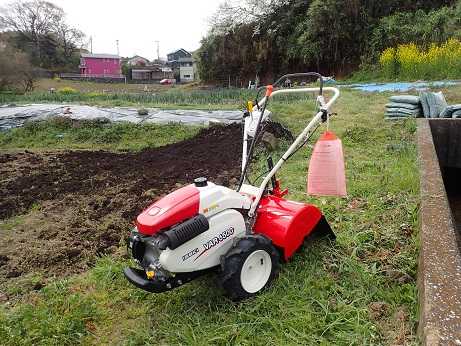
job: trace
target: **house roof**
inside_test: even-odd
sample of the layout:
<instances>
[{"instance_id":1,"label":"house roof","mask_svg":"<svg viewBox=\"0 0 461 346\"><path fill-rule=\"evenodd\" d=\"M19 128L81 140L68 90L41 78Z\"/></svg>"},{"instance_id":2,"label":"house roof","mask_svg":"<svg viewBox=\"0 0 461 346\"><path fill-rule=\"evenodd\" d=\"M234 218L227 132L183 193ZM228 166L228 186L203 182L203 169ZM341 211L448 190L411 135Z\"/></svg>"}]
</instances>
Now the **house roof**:
<instances>
[{"instance_id":1,"label":"house roof","mask_svg":"<svg viewBox=\"0 0 461 346\"><path fill-rule=\"evenodd\" d=\"M130 58L127 58L127 60L139 59L143 59L147 61L149 61L149 59L143 57L138 55L136 55Z\"/></svg>"},{"instance_id":2,"label":"house roof","mask_svg":"<svg viewBox=\"0 0 461 346\"><path fill-rule=\"evenodd\" d=\"M176 54L174 53L181 52L188 54L186 55L191 55L191 53L187 51L186 50L181 48L182 49L179 49L175 51L169 53L166 55Z\"/></svg>"},{"instance_id":3,"label":"house roof","mask_svg":"<svg viewBox=\"0 0 461 346\"><path fill-rule=\"evenodd\" d=\"M81 53L81 57L86 58L106 59L120 59L120 56L111 54L95 54L85 53Z\"/></svg>"}]
</instances>

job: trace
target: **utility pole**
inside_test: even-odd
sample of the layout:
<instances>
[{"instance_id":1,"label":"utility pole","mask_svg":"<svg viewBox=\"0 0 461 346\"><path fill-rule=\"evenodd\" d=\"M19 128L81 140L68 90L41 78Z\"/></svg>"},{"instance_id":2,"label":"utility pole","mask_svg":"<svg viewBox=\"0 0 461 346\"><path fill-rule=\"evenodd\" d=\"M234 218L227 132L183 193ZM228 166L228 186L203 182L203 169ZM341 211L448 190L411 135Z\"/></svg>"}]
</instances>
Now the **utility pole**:
<instances>
[{"instance_id":1,"label":"utility pole","mask_svg":"<svg viewBox=\"0 0 461 346\"><path fill-rule=\"evenodd\" d=\"M157 47L157 60L159 63L160 59L160 54L159 41L157 40L158 41L153 41L156 43Z\"/></svg>"},{"instance_id":2,"label":"utility pole","mask_svg":"<svg viewBox=\"0 0 461 346\"><path fill-rule=\"evenodd\" d=\"M119 56L120 56L119 41L120 40L116 40L117 54Z\"/></svg>"},{"instance_id":3,"label":"utility pole","mask_svg":"<svg viewBox=\"0 0 461 346\"><path fill-rule=\"evenodd\" d=\"M91 35L89 40L90 46L90 52L92 55L93 51L93 39Z\"/></svg>"}]
</instances>

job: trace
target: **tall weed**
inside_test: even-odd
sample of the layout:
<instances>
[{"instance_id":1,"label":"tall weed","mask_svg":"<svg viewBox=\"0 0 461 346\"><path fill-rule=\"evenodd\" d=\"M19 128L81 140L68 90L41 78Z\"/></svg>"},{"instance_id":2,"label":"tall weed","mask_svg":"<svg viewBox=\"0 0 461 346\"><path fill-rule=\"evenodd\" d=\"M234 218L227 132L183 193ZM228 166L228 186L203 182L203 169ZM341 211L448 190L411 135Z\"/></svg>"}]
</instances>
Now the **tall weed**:
<instances>
[{"instance_id":1,"label":"tall weed","mask_svg":"<svg viewBox=\"0 0 461 346\"><path fill-rule=\"evenodd\" d=\"M461 41L455 39L451 39L440 45L433 43L426 49L418 47L415 43L398 45L397 47L392 47L388 48L381 53L379 61L381 67L381 71L384 77L392 79L396 78L407 79L432 79L459 78L461 75Z\"/></svg>"}]
</instances>

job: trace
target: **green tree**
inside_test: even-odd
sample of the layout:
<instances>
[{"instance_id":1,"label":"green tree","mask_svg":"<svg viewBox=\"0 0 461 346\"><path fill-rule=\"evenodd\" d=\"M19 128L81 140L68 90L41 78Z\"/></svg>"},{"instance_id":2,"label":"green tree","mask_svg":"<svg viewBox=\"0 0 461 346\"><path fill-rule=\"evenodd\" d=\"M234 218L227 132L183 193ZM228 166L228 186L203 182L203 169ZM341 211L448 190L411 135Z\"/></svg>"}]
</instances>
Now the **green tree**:
<instances>
[{"instance_id":1,"label":"green tree","mask_svg":"<svg viewBox=\"0 0 461 346\"><path fill-rule=\"evenodd\" d=\"M263 1L256 7L251 7L255 0L244 0L239 3L235 1L227 1L221 6L220 11L213 19L213 25L209 33L202 41L201 47L198 53L200 74L203 81L214 81L225 80L230 76L237 76L243 79L253 79L255 74L259 75L263 82L272 80L278 75L289 72L315 70L325 74L346 74L356 69L364 62L376 61L377 54L384 47L408 41L417 38L417 42L439 42L452 35L459 35L461 6L459 0L456 8L454 0L291 0Z\"/></svg>"},{"instance_id":2,"label":"green tree","mask_svg":"<svg viewBox=\"0 0 461 346\"><path fill-rule=\"evenodd\" d=\"M0 91L10 90L22 92L29 91L33 89L35 77L34 70L28 59L27 55L21 52L15 50L10 47L2 46L0 49Z\"/></svg>"}]
</instances>

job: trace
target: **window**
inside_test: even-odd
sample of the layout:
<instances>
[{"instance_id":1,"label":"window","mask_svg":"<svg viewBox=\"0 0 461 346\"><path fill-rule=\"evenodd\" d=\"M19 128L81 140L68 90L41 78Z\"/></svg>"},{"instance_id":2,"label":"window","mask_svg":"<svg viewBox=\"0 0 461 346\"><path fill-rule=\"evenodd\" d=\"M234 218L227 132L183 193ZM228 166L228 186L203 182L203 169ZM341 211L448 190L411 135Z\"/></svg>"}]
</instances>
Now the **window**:
<instances>
[{"instance_id":1,"label":"window","mask_svg":"<svg viewBox=\"0 0 461 346\"><path fill-rule=\"evenodd\" d=\"M190 77L192 76L187 74L186 76L186 74L182 77L187 78L192 78Z\"/></svg>"}]
</instances>

